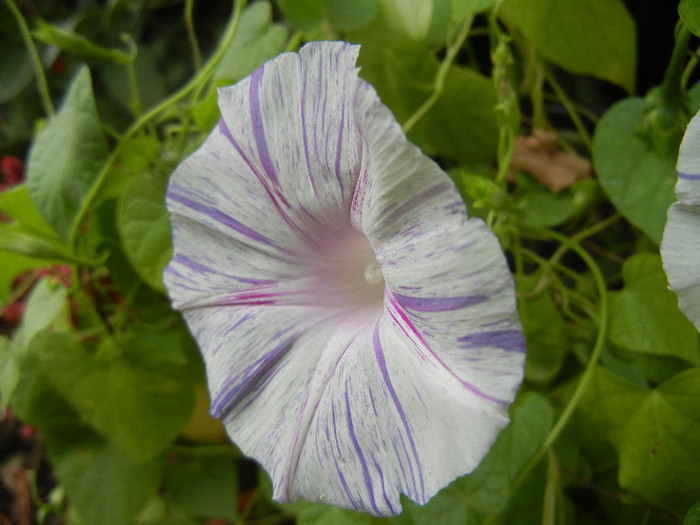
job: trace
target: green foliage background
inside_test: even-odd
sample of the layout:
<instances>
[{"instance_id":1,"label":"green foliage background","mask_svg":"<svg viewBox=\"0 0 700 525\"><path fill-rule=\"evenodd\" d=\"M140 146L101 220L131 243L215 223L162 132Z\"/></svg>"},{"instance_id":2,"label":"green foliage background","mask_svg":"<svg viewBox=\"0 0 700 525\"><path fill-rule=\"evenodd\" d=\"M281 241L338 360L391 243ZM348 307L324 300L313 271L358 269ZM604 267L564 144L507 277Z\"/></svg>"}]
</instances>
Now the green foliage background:
<instances>
[{"instance_id":1,"label":"green foliage background","mask_svg":"<svg viewBox=\"0 0 700 525\"><path fill-rule=\"evenodd\" d=\"M0 337L0 389L2 403L39 430L59 482L51 497L37 497L39 519L99 525L228 523L563 524L700 524L700 338L668 289L658 250L669 205L674 200L675 162L683 130L700 105L700 89L692 86L700 26L699 0L659 5L659 42L639 42L637 23L621 0L289 0L241 2L125 0L69 2L4 0L0 7L0 155L26 159L26 182L0 192L0 305L27 304L22 320L12 332ZM197 348L165 296L161 273L171 254L169 223L163 200L167 178L179 161L196 149L219 118L215 87L239 81L268 59L312 40L341 39L361 44L360 75L372 83L415 143L445 166L465 197L470 213L484 218L497 234L513 265L528 344L526 379L511 414L513 420L475 472L453 482L423 507L406 500L403 515L383 520L313 503L276 504L265 475L226 441L219 425L207 417L203 369ZM594 178L578 181L556 194L525 172L507 178L516 138L535 129L555 131L559 149L592 160ZM665 72L643 71L637 66L652 60L636 50L667 51ZM660 23L668 17L679 22L675 30ZM68 267L69 284L55 271Z\"/></svg>"}]
</instances>

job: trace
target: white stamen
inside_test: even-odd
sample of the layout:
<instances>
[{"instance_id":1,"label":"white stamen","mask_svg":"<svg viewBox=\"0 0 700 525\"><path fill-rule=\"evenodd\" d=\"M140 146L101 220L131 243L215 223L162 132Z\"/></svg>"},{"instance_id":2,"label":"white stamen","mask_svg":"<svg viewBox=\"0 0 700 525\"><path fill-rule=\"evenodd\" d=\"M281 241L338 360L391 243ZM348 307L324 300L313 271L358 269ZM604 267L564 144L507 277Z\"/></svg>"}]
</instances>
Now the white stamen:
<instances>
[{"instance_id":1,"label":"white stamen","mask_svg":"<svg viewBox=\"0 0 700 525\"><path fill-rule=\"evenodd\" d=\"M375 285L383 283L384 279L379 265L375 260L366 265L364 272L364 276L366 281L371 285Z\"/></svg>"}]
</instances>

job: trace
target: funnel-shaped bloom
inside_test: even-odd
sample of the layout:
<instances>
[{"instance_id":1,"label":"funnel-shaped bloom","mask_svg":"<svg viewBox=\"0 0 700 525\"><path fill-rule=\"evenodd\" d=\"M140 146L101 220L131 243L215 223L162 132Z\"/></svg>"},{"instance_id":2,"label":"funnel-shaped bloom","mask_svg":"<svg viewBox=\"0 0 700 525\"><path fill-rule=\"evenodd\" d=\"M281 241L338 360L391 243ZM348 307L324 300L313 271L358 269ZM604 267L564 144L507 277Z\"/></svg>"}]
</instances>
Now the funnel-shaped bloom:
<instances>
[{"instance_id":1,"label":"funnel-shaped bloom","mask_svg":"<svg viewBox=\"0 0 700 525\"><path fill-rule=\"evenodd\" d=\"M212 399L212 414L222 417L228 433L244 453L258 460L272 477L275 499L288 502L300 497L384 516L400 512L400 492L422 504L453 479L474 469L507 422L508 408L523 376L524 340L516 309L512 279L496 238L481 221L467 218L465 206L449 177L409 142L372 87L358 78L355 63L359 48L348 43L310 43L299 52L280 55L237 84L218 91L222 119L201 148L178 167L170 181L166 202L172 214L174 256L164 276L174 306L181 310L204 355Z\"/></svg>"},{"instance_id":2,"label":"funnel-shaped bloom","mask_svg":"<svg viewBox=\"0 0 700 525\"><path fill-rule=\"evenodd\" d=\"M677 166L678 176L676 187L676 197L678 201L669 208L661 249L664 266L671 289L678 295L680 308L695 326L700 330L700 112L689 123L681 145Z\"/></svg>"}]
</instances>

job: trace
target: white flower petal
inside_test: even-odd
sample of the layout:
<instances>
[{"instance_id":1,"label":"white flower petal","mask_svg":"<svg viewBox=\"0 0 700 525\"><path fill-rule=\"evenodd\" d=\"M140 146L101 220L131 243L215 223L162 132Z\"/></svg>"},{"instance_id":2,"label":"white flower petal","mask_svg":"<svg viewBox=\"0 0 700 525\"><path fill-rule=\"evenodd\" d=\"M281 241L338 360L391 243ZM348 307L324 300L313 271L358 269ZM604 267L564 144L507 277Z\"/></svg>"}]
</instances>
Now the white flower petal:
<instances>
[{"instance_id":1,"label":"white flower petal","mask_svg":"<svg viewBox=\"0 0 700 525\"><path fill-rule=\"evenodd\" d=\"M665 269L671 289L678 295L680 308L695 326L700 331L700 206L691 206L675 202L668 211L668 219L664 234L661 250Z\"/></svg>"},{"instance_id":2,"label":"white flower petal","mask_svg":"<svg viewBox=\"0 0 700 525\"><path fill-rule=\"evenodd\" d=\"M358 183L358 197L353 204L354 219L362 228L374 248L389 290L387 308L411 340L434 354L459 377L474 386L475 391L510 404L522 379L525 343L515 300L513 279L498 241L481 220L467 219L466 208L454 184L440 168L405 138L400 127L387 108L380 103L373 88L365 83L358 91L358 103L365 118L362 129L366 136L369 159L366 178Z\"/></svg>"},{"instance_id":3,"label":"white flower petal","mask_svg":"<svg viewBox=\"0 0 700 525\"><path fill-rule=\"evenodd\" d=\"M681 145L677 167L679 177L676 186L676 196L678 201L669 208L667 221L661 246L661 253L670 288L678 295L680 309L700 331L700 112L690 122L687 128Z\"/></svg>"},{"instance_id":4,"label":"white flower petal","mask_svg":"<svg viewBox=\"0 0 700 525\"><path fill-rule=\"evenodd\" d=\"M676 187L676 196L679 202L686 204L700 205L700 113L698 113L690 122L686 130L680 149L677 165L677 169L679 177Z\"/></svg>"},{"instance_id":5,"label":"white flower petal","mask_svg":"<svg viewBox=\"0 0 700 525\"><path fill-rule=\"evenodd\" d=\"M507 424L507 406L475 397L437 359L422 354L407 344L406 336L386 315L373 329L360 333L344 351L318 400L306 441L299 458L292 495L352 508L377 515L391 515L401 511L400 492L419 503L424 503L449 482L474 468L492 444L493 436Z\"/></svg>"},{"instance_id":6,"label":"white flower petal","mask_svg":"<svg viewBox=\"0 0 700 525\"><path fill-rule=\"evenodd\" d=\"M306 45L298 54L283 54L234 87L220 89L221 122L200 151L179 167L169 185L168 204L173 214L174 257L166 271L166 283L175 306L181 310L204 355L215 414L222 416L229 434L245 453L261 462L272 478L275 498L285 502L301 497L382 515L399 513L401 492L422 504L453 479L474 469L507 422L507 409L521 380L524 355L522 330L517 316L512 279L497 241L481 221L467 220L464 204L449 177L407 140L389 110L382 105L372 87L356 78L356 46L325 42Z\"/></svg>"},{"instance_id":7,"label":"white flower petal","mask_svg":"<svg viewBox=\"0 0 700 525\"><path fill-rule=\"evenodd\" d=\"M346 221L345 212L352 196L360 160L361 142L353 112L353 94L358 81L354 64L360 47L338 42L321 42L303 47L298 54L286 53L263 65L250 76L237 84L219 90L219 102L228 137L232 145L246 161L258 180L267 191L284 219L292 225L303 224L308 227L315 222L341 219Z\"/></svg>"}]
</instances>

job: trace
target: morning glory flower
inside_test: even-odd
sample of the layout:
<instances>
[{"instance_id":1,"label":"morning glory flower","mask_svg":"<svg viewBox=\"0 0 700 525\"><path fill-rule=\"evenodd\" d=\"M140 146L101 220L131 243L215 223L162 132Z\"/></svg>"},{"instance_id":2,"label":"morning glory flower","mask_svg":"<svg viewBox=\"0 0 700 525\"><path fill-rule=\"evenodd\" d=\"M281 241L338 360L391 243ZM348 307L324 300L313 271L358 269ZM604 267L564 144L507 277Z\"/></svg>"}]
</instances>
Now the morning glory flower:
<instances>
[{"instance_id":1,"label":"morning glory flower","mask_svg":"<svg viewBox=\"0 0 700 525\"><path fill-rule=\"evenodd\" d=\"M662 243L661 250L664 266L671 289L678 295L680 308L694 325L700 330L700 117L698 113L689 123L682 142L677 164L678 178L676 189L677 202L670 206Z\"/></svg>"},{"instance_id":2,"label":"morning glory flower","mask_svg":"<svg viewBox=\"0 0 700 525\"><path fill-rule=\"evenodd\" d=\"M512 278L497 239L481 220L467 218L465 206L449 177L407 140L397 122L369 84L359 78L355 64L359 47L340 42L317 42L271 60L238 84L218 90L222 117L201 148L177 167L169 182L166 201L172 216L174 255L164 274L173 306L181 311L203 353L215 417L221 417L230 437L244 453L260 462L272 478L275 499L285 502L301 498L381 515L401 512L400 493L422 504L452 480L474 469L508 421L508 408L523 377L524 339L517 313Z\"/></svg>"}]
</instances>

